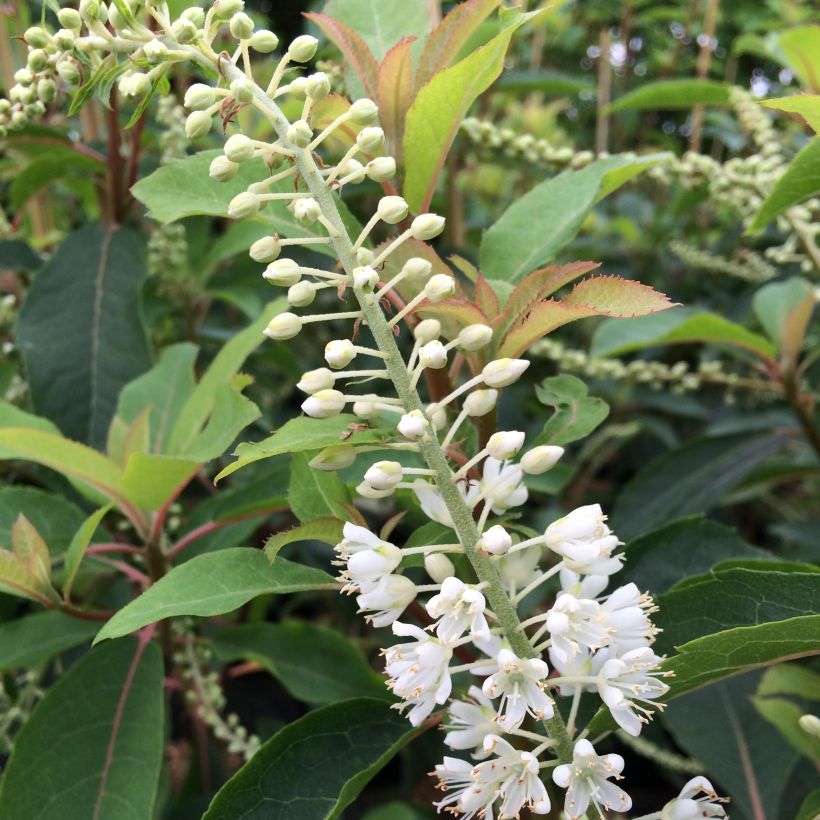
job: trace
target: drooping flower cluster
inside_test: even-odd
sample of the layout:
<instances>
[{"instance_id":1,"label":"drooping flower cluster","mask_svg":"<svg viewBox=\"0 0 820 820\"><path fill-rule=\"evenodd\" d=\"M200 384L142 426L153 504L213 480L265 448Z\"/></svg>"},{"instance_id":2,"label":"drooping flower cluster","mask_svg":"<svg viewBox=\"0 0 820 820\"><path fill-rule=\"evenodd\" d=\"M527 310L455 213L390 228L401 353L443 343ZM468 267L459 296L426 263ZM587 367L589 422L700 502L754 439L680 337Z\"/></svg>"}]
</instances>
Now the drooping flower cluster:
<instances>
[{"instance_id":1,"label":"drooping flower cluster","mask_svg":"<svg viewBox=\"0 0 820 820\"><path fill-rule=\"evenodd\" d=\"M344 591L355 595L360 609L376 627L390 627L400 641L383 650L388 683L412 724L419 725L451 699L455 675L466 671L482 681L450 704L445 743L458 752L471 752L477 762L447 757L436 771L446 795L437 806L467 818L516 818L524 807L539 815L550 811L550 798L540 770L554 765L553 783L564 790L566 815L579 818L591 802L599 809L629 810L630 797L610 780L620 778L624 763L618 755L599 755L574 725L583 692L599 697L623 729L636 736L667 689L653 646L652 600L630 583L603 594L624 559L599 505L583 506L549 525L544 532L522 540L504 516L527 502L526 477L549 471L563 455L562 448L543 444L524 451L525 435L518 431L497 431L470 457L456 436L467 419L482 419L495 409L501 390L517 381L529 366L525 359L493 358L494 327L473 323L444 338L441 321L417 315L456 294L457 282L419 253L396 263L400 247L433 239L444 230L444 218L431 213L412 216L406 200L390 193L354 238L349 235L334 199L347 187L364 181L387 182L397 163L386 155L375 102L358 99L320 129L315 122L316 107L330 92L329 80L321 71L284 82L290 66L311 61L318 41L301 35L283 49L265 86L255 81L250 52L274 53L279 41L270 31L256 31L240 0L218 0L207 12L193 7L171 22L164 6L132 4L133 18L93 0L83 0L79 13L60 12L67 33L34 32L30 45L45 52L33 62L69 83L74 76L67 66L100 65L105 52L130 54L117 83L122 94L142 96L174 62L188 60L217 70L217 86L194 83L185 94L187 137L194 139L209 132L217 115L227 122L240 106L253 106L271 126L269 141L233 132L209 168L214 180L233 180L242 164L261 157L268 174L232 198L227 215L237 219L258 215L272 202L284 203L305 234L285 237L273 232L250 246L250 258L266 266L262 274L269 283L286 288L291 309L272 318L264 333L285 342L313 322L351 320L350 333L325 345L325 366L304 373L297 386L307 395L301 407L309 418L331 418L347 408L360 420L394 424L393 439L385 445L404 458L379 460L363 471L358 493L363 499L380 500L407 489L428 518L453 532L443 543L400 548L357 523L348 521L336 550ZM427 404L420 398L424 375L479 352L484 363L447 395ZM317 469L339 470L354 463L358 448L343 441L318 453L310 463ZM286 254L294 246L331 248L341 265L315 269ZM316 154L343 125L355 135L341 159ZM337 294L345 310L311 314L293 312L311 306L322 289ZM299 118L288 121L276 101L287 96L302 102ZM226 27L238 44L233 57L212 47ZM427 593L423 625L411 623L408 607ZM573 698L566 728L554 704L555 695ZM370 233L400 226L377 250L369 247ZM544 583L558 576L561 590L547 608ZM355 389L363 380L387 386L372 393ZM403 324L409 327L406 357L400 351ZM376 360L376 366L349 367L359 357ZM688 792L670 811L688 811ZM137 19L150 14L156 33ZM452 557L469 568L460 578ZM419 555L431 583L420 577ZM358 343L366 328L373 342Z\"/></svg>"}]
</instances>

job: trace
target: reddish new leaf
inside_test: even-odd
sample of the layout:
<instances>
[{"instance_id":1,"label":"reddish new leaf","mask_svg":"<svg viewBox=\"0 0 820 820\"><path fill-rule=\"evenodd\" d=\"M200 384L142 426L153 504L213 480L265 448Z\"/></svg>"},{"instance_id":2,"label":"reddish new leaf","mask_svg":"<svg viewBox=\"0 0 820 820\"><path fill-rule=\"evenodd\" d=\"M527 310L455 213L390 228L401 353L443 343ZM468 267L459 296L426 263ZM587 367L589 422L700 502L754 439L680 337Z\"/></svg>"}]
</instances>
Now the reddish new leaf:
<instances>
[{"instance_id":1,"label":"reddish new leaf","mask_svg":"<svg viewBox=\"0 0 820 820\"><path fill-rule=\"evenodd\" d=\"M372 99L377 98L378 72L378 64L370 49L357 33L342 23L327 15L319 13L305 13L304 16L316 24L324 33L341 51L347 62L359 78L366 93Z\"/></svg>"},{"instance_id":2,"label":"reddish new leaf","mask_svg":"<svg viewBox=\"0 0 820 820\"><path fill-rule=\"evenodd\" d=\"M411 47L416 38L412 36L403 39L387 52L378 68L377 87L380 125L385 131L388 154L393 156L401 168L402 162L404 123L406 114L412 103L414 95L413 70Z\"/></svg>"},{"instance_id":3,"label":"reddish new leaf","mask_svg":"<svg viewBox=\"0 0 820 820\"><path fill-rule=\"evenodd\" d=\"M500 309L500 305L497 295L483 275L479 273L475 285L473 297L476 304L486 315L490 320L494 320L498 316Z\"/></svg>"},{"instance_id":4,"label":"reddish new leaf","mask_svg":"<svg viewBox=\"0 0 820 820\"><path fill-rule=\"evenodd\" d=\"M435 318L442 322L443 332L446 338L451 339L455 337L462 328L472 324L489 324L489 320L485 313L473 303L464 298L452 298L436 303L425 301L414 311L424 318Z\"/></svg>"},{"instance_id":5,"label":"reddish new leaf","mask_svg":"<svg viewBox=\"0 0 820 820\"><path fill-rule=\"evenodd\" d=\"M499 4L499 0L467 0L452 9L431 33L427 40L419 62L416 80L416 89L421 88L439 71L450 65L455 59L465 44L479 26Z\"/></svg>"}]
</instances>

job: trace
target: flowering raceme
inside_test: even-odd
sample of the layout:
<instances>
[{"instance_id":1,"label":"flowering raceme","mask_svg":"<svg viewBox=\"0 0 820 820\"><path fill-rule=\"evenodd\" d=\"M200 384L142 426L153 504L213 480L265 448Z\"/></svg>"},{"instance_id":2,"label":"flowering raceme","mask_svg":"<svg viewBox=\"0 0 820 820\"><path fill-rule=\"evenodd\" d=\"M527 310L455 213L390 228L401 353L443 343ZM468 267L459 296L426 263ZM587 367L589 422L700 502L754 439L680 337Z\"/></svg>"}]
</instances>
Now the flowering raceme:
<instances>
[{"instance_id":1,"label":"flowering raceme","mask_svg":"<svg viewBox=\"0 0 820 820\"><path fill-rule=\"evenodd\" d=\"M377 107L370 99L358 99L320 130L313 124L316 106L331 90L321 71L284 82L289 68L312 60L318 43L313 37L300 36L283 49L266 84L259 85L252 70L251 50L268 55L279 47L275 34L255 29L240 0L218 0L207 13L192 7L171 21L164 6L145 5L152 27L110 16L113 32L100 23L98 3L84 0L79 13L59 13L66 28L49 39L47 63L30 82L59 79L70 84L79 60L97 65L108 50L131 54L133 65L118 80L124 94L142 94L175 63L190 61L218 75L217 85L193 84L185 95L190 138L208 133L226 103L252 106L269 124L269 141L233 132L209 170L215 180L235 179L240 165L261 156L270 172L231 199L227 215L236 219L253 216L272 201L285 201L297 223L312 227L311 236L265 236L250 247L250 258L267 267L259 273L272 285L285 288L291 309L272 318L264 333L279 343L294 338L312 323L350 321L350 333L325 345L326 366L305 372L297 385L306 395L301 408L308 417L326 420L348 409L363 422L379 418L394 426L394 438L384 446L413 457L415 466L385 458L362 471L358 494L376 503L400 490L410 490L428 519L452 530L450 543L405 547L390 543L359 523L348 522L336 551L344 591L355 595L360 610L375 627L390 627L399 641L383 649L388 684L414 726L448 703L444 743L474 759L447 757L435 772L446 794L436 806L467 818L514 818L525 808L539 815L551 811L543 769L554 766L552 782L565 791L563 806L568 817L582 817L590 806L627 812L631 798L610 780L620 778L624 763L618 755L599 755L575 724L582 692L598 698L625 731L637 736L667 690L660 658L653 651L652 600L631 583L606 592L611 577L623 567L619 541L598 504L579 507L532 538L522 539L503 517L527 503L525 477L550 470L564 454L560 446L527 447L523 432L497 431L470 457L453 444L465 420L486 417L496 406L500 391L518 380L530 364L524 358L492 358L448 395L430 404L422 397L425 373L445 367L454 355L490 351L495 331L487 325L469 324L448 340L438 319L419 320L416 311L450 298L458 289L454 276L436 271L421 254L392 265L401 247L435 239L444 229L444 218L432 213L413 215L400 195L384 196L358 235L349 236L335 201L346 187L368 180L383 183L395 174L396 161L385 154ZM698 780L663 810L668 818L689 817L696 808L722 816L708 782ZM340 442L312 458L314 469L343 469L355 463L357 448ZM322 270L288 257L288 247L331 248L340 263ZM322 153L326 140L344 125L358 135L340 161ZM338 296L343 308L326 313L296 313L312 304L321 290ZM18 125L41 110L34 100L10 106L6 119ZM213 49L214 38L226 27L238 42L233 59ZM478 680L458 699L450 701L456 675L465 671ZM543 607L543 585L557 575L561 588L551 607ZM367 242L378 224L393 234L375 250ZM298 117L288 121L278 103L294 99ZM566 726L554 698L570 698ZM426 628L406 622L419 611L430 617ZM421 556L431 583L422 583L414 556ZM398 286L410 284L415 295L405 301ZM355 390L363 380L378 385L367 393Z\"/></svg>"}]
</instances>

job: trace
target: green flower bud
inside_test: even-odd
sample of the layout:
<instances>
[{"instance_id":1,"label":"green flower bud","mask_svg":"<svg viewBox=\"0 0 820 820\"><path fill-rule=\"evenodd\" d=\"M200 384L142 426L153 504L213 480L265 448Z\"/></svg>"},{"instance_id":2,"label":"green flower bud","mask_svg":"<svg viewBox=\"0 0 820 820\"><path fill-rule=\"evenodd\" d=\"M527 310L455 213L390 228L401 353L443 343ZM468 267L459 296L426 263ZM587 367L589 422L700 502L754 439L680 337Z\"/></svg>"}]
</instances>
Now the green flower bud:
<instances>
[{"instance_id":1,"label":"green flower bud","mask_svg":"<svg viewBox=\"0 0 820 820\"><path fill-rule=\"evenodd\" d=\"M256 51L260 53L269 53L274 51L277 47L279 43L278 37L271 31L262 29L255 32L249 39L249 46Z\"/></svg>"},{"instance_id":2,"label":"green flower bud","mask_svg":"<svg viewBox=\"0 0 820 820\"><path fill-rule=\"evenodd\" d=\"M148 61L152 64L157 64L161 62L167 57L168 49L165 44L158 40L151 40L143 46L143 53Z\"/></svg>"},{"instance_id":3,"label":"green flower bud","mask_svg":"<svg viewBox=\"0 0 820 820\"><path fill-rule=\"evenodd\" d=\"M13 75L14 81L20 85L27 86L31 84L34 78L32 72L26 68L20 68Z\"/></svg>"},{"instance_id":4,"label":"green flower bud","mask_svg":"<svg viewBox=\"0 0 820 820\"><path fill-rule=\"evenodd\" d=\"M355 101L350 107L349 112L351 120L358 125L369 125L376 121L378 114L378 107L372 100L365 98Z\"/></svg>"},{"instance_id":5,"label":"green flower bud","mask_svg":"<svg viewBox=\"0 0 820 820\"><path fill-rule=\"evenodd\" d=\"M81 28L82 22L82 18L79 12L72 8L63 8L58 11L57 17L60 23L64 28L72 30L77 30Z\"/></svg>"},{"instance_id":6,"label":"green flower bud","mask_svg":"<svg viewBox=\"0 0 820 820\"><path fill-rule=\"evenodd\" d=\"M241 78L232 82L230 86L231 93L238 102L247 104L251 102L253 98L253 83L247 79Z\"/></svg>"},{"instance_id":7,"label":"green flower bud","mask_svg":"<svg viewBox=\"0 0 820 820\"><path fill-rule=\"evenodd\" d=\"M41 49L48 45L50 39L48 34L42 27L34 26L27 29L24 33L23 37L27 44L33 48Z\"/></svg>"},{"instance_id":8,"label":"green flower bud","mask_svg":"<svg viewBox=\"0 0 820 820\"><path fill-rule=\"evenodd\" d=\"M228 216L232 219L242 219L253 215L257 213L261 207L262 203L258 196L252 193L246 191L235 196L228 205Z\"/></svg>"},{"instance_id":9,"label":"green flower bud","mask_svg":"<svg viewBox=\"0 0 820 820\"><path fill-rule=\"evenodd\" d=\"M55 82L48 78L42 78L37 85L37 97L44 103L51 103L56 98L57 92L57 86Z\"/></svg>"},{"instance_id":10,"label":"green flower bud","mask_svg":"<svg viewBox=\"0 0 820 820\"><path fill-rule=\"evenodd\" d=\"M204 136L210 132L213 123L212 116L204 111L194 111L186 117L185 128L186 136L190 139L195 139Z\"/></svg>"},{"instance_id":11,"label":"green flower bud","mask_svg":"<svg viewBox=\"0 0 820 820\"><path fill-rule=\"evenodd\" d=\"M213 105L216 100L216 95L212 87L201 83L194 83L187 90L184 97L184 106L194 111L202 111Z\"/></svg>"},{"instance_id":12,"label":"green flower bud","mask_svg":"<svg viewBox=\"0 0 820 820\"><path fill-rule=\"evenodd\" d=\"M61 79L68 84L72 85L77 83L80 79L80 71L76 62L71 59L64 59L57 63L56 70Z\"/></svg>"},{"instance_id":13,"label":"green flower bud","mask_svg":"<svg viewBox=\"0 0 820 820\"><path fill-rule=\"evenodd\" d=\"M244 9L244 0L216 0L212 8L214 20L227 20Z\"/></svg>"},{"instance_id":14,"label":"green flower bud","mask_svg":"<svg viewBox=\"0 0 820 820\"><path fill-rule=\"evenodd\" d=\"M211 178L220 181L228 181L235 177L238 170L239 166L224 156L217 156L211 163L209 169L209 174Z\"/></svg>"},{"instance_id":15,"label":"green flower bud","mask_svg":"<svg viewBox=\"0 0 820 820\"><path fill-rule=\"evenodd\" d=\"M318 47L318 39L309 35L301 35L293 40L288 48L287 54L290 59L296 62L305 63L313 58Z\"/></svg>"},{"instance_id":16,"label":"green flower bud","mask_svg":"<svg viewBox=\"0 0 820 820\"><path fill-rule=\"evenodd\" d=\"M288 127L286 136L289 142L301 148L306 148L313 138L313 131L308 123L303 120L297 120Z\"/></svg>"},{"instance_id":17,"label":"green flower bud","mask_svg":"<svg viewBox=\"0 0 820 820\"><path fill-rule=\"evenodd\" d=\"M74 33L67 28L65 28L57 31L54 36L54 43L61 51L69 51L73 49L75 38Z\"/></svg>"},{"instance_id":18,"label":"green flower bud","mask_svg":"<svg viewBox=\"0 0 820 820\"><path fill-rule=\"evenodd\" d=\"M87 22L93 22L104 19L106 15L98 0L80 0L79 12L83 20Z\"/></svg>"},{"instance_id":19,"label":"green flower bud","mask_svg":"<svg viewBox=\"0 0 820 820\"><path fill-rule=\"evenodd\" d=\"M375 154L383 150L384 144L384 133L381 128L374 126L369 126L364 128L357 136L356 141L359 148L367 154Z\"/></svg>"},{"instance_id":20,"label":"green flower bud","mask_svg":"<svg viewBox=\"0 0 820 820\"><path fill-rule=\"evenodd\" d=\"M317 72L307 78L306 83L306 96L314 100L320 100L325 98L330 93L331 89L330 81L327 75L322 72Z\"/></svg>"},{"instance_id":21,"label":"green flower bud","mask_svg":"<svg viewBox=\"0 0 820 820\"><path fill-rule=\"evenodd\" d=\"M268 236L260 239L252 244L249 250L249 255L254 261L262 263L268 263L277 259L281 251L281 246L277 237L273 236Z\"/></svg>"},{"instance_id":22,"label":"green flower bud","mask_svg":"<svg viewBox=\"0 0 820 820\"><path fill-rule=\"evenodd\" d=\"M196 38L198 33L198 29L196 25L193 21L184 18L180 18L173 23L171 27L171 34L178 42L183 44L193 42Z\"/></svg>"},{"instance_id":23,"label":"green flower bud","mask_svg":"<svg viewBox=\"0 0 820 820\"><path fill-rule=\"evenodd\" d=\"M240 163L251 159L254 155L254 145L252 141L243 134L238 133L231 136L226 142L223 149L225 156L233 162Z\"/></svg>"},{"instance_id":24,"label":"green flower bud","mask_svg":"<svg viewBox=\"0 0 820 820\"><path fill-rule=\"evenodd\" d=\"M243 12L239 12L231 17L229 27L232 35L239 40L246 40L253 34L254 28L254 24L251 18Z\"/></svg>"},{"instance_id":25,"label":"green flower bud","mask_svg":"<svg viewBox=\"0 0 820 820\"><path fill-rule=\"evenodd\" d=\"M115 5L112 4L108 14L110 22L114 29L119 30L127 29L129 25L127 20L123 16Z\"/></svg>"},{"instance_id":26,"label":"green flower bud","mask_svg":"<svg viewBox=\"0 0 820 820\"><path fill-rule=\"evenodd\" d=\"M23 111L18 110L12 113L11 118L11 127L16 129L22 127L27 124L28 118Z\"/></svg>"},{"instance_id":27,"label":"green flower bud","mask_svg":"<svg viewBox=\"0 0 820 820\"><path fill-rule=\"evenodd\" d=\"M385 156L376 158L367 163L366 169L366 173L369 178L377 182L380 182L388 180L395 176L396 170L396 163L394 158Z\"/></svg>"},{"instance_id":28,"label":"green flower bud","mask_svg":"<svg viewBox=\"0 0 820 820\"><path fill-rule=\"evenodd\" d=\"M30 50L27 59L27 66L33 73L38 73L44 70L48 64L48 56L43 49L38 48Z\"/></svg>"},{"instance_id":29,"label":"green flower bud","mask_svg":"<svg viewBox=\"0 0 820 820\"><path fill-rule=\"evenodd\" d=\"M200 27L204 24L205 18L205 11L200 7L196 6L194 7L190 7L184 10L179 18L192 22L195 26Z\"/></svg>"}]
</instances>

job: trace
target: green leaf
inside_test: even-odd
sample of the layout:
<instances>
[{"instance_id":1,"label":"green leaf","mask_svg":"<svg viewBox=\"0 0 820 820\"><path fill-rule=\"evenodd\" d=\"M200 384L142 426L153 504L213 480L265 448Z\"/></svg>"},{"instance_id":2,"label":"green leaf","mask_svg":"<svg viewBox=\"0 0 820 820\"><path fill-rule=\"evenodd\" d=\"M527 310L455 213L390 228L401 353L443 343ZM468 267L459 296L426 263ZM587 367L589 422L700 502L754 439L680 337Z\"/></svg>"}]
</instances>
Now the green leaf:
<instances>
[{"instance_id":1,"label":"green leaf","mask_svg":"<svg viewBox=\"0 0 820 820\"><path fill-rule=\"evenodd\" d=\"M6 670L37 667L63 652L91 641L98 628L98 623L66 615L58 611L46 611L28 615L0 624L0 670Z\"/></svg>"},{"instance_id":2,"label":"green leaf","mask_svg":"<svg viewBox=\"0 0 820 820\"><path fill-rule=\"evenodd\" d=\"M324 704L358 696L389 697L383 678L370 667L364 655L356 644L335 630L302 621L286 621L281 623L256 623L244 624L219 633L213 641L217 657L226 664L241 659L256 661L281 682L293 697L310 704Z\"/></svg>"},{"instance_id":3,"label":"green leaf","mask_svg":"<svg viewBox=\"0 0 820 820\"><path fill-rule=\"evenodd\" d=\"M262 343L265 338L262 332L270 320L287 306L286 299L277 299L267 304L258 319L242 331L236 334L223 346L194 389L188 396L175 419L168 446L168 452L174 454L187 455L187 450L213 411L218 391L226 385L239 371L247 359Z\"/></svg>"},{"instance_id":4,"label":"green leaf","mask_svg":"<svg viewBox=\"0 0 820 820\"><path fill-rule=\"evenodd\" d=\"M807 796L801 805L795 820L817 820L818 815L820 815L820 789L815 789Z\"/></svg>"},{"instance_id":5,"label":"green leaf","mask_svg":"<svg viewBox=\"0 0 820 820\"><path fill-rule=\"evenodd\" d=\"M288 500L292 511L300 521L306 522L325 517L346 517L343 505L352 503L348 488L336 473L314 469L309 464L308 458L301 452L293 456L291 466L291 478L288 493Z\"/></svg>"},{"instance_id":6,"label":"green leaf","mask_svg":"<svg viewBox=\"0 0 820 820\"><path fill-rule=\"evenodd\" d=\"M48 545L53 554L59 554L67 549L73 535L81 525L85 517L81 510L63 497L33 487L15 486L0 487L0 544L11 544L11 528L18 515L22 512L36 528Z\"/></svg>"},{"instance_id":7,"label":"green leaf","mask_svg":"<svg viewBox=\"0 0 820 820\"><path fill-rule=\"evenodd\" d=\"M555 409L553 415L546 423L537 440L537 444L563 445L587 436L605 420L609 412L609 407L601 398L588 396L588 387L579 379L570 375L561 375L545 379L536 389L536 394L540 402Z\"/></svg>"},{"instance_id":8,"label":"green leaf","mask_svg":"<svg viewBox=\"0 0 820 820\"><path fill-rule=\"evenodd\" d=\"M802 148L788 166L784 174L776 183L766 198L746 231L747 234L755 234L789 208L814 196L820 191L820 138L815 137Z\"/></svg>"},{"instance_id":9,"label":"green leaf","mask_svg":"<svg viewBox=\"0 0 820 820\"><path fill-rule=\"evenodd\" d=\"M550 69L539 69L537 70L528 70L508 71L503 73L496 86L496 90L520 93L538 91L548 95L562 96L575 95L583 91L589 91L595 88L588 78L581 75L573 75Z\"/></svg>"},{"instance_id":10,"label":"green leaf","mask_svg":"<svg viewBox=\"0 0 820 820\"><path fill-rule=\"evenodd\" d=\"M742 326L711 312L693 312L684 308L678 308L664 313L631 319L606 320L599 325L594 334L590 354L595 357L618 355L647 348L669 344L701 342L745 350L760 356L771 357L775 355L774 346L762 336L747 330Z\"/></svg>"},{"instance_id":11,"label":"green leaf","mask_svg":"<svg viewBox=\"0 0 820 820\"><path fill-rule=\"evenodd\" d=\"M766 285L756 292L753 299L753 307L758 319L769 337L779 349L783 336L787 329L787 322L793 310L809 296L813 295L813 290L808 281L799 277L790 277L789 279L771 283Z\"/></svg>"},{"instance_id":12,"label":"green leaf","mask_svg":"<svg viewBox=\"0 0 820 820\"><path fill-rule=\"evenodd\" d=\"M787 440L786 436L767 432L750 435L746 433L693 439L677 449L663 453L641 470L622 488L611 515L615 532L625 541L676 519L707 511L720 504L722 497L741 482L750 472L766 458L781 449Z\"/></svg>"},{"instance_id":13,"label":"green leaf","mask_svg":"<svg viewBox=\"0 0 820 820\"><path fill-rule=\"evenodd\" d=\"M370 779L402 748L414 737L418 730L409 729L407 722L383 701L366 698L357 698L317 709L282 729L263 745L253 758L218 791L202 820L316 820L335 820L355 799ZM321 761L321 773L317 769L317 761Z\"/></svg>"},{"instance_id":14,"label":"green leaf","mask_svg":"<svg viewBox=\"0 0 820 820\"><path fill-rule=\"evenodd\" d=\"M370 811L364 816L363 820L429 820L431 815L422 811L407 803L399 801L390 801Z\"/></svg>"},{"instance_id":15,"label":"green leaf","mask_svg":"<svg viewBox=\"0 0 820 820\"><path fill-rule=\"evenodd\" d=\"M123 386L151 366L151 356L141 315L140 290L145 273L142 243L133 231L118 229L106 230L97 225L88 225L67 238L36 277L29 291L18 321L17 334L26 365L35 410L56 422L66 436L102 448Z\"/></svg>"},{"instance_id":16,"label":"green leaf","mask_svg":"<svg viewBox=\"0 0 820 820\"><path fill-rule=\"evenodd\" d=\"M784 57L788 66L799 79L803 87L811 90L816 93L820 92L820 25L806 25L789 28L777 34L776 41L776 48Z\"/></svg>"},{"instance_id":17,"label":"green leaf","mask_svg":"<svg viewBox=\"0 0 820 820\"><path fill-rule=\"evenodd\" d=\"M200 465L197 461L169 456L136 452L131 455L124 471L122 489L128 500L142 509L151 511L159 509L180 492L198 470Z\"/></svg>"},{"instance_id":18,"label":"green leaf","mask_svg":"<svg viewBox=\"0 0 820 820\"><path fill-rule=\"evenodd\" d=\"M123 640L95 649L83 657L51 688L19 732L3 778L0 794L0 816L11 818L38 818L42 820L65 820L66 816L112 820L153 820L164 750L163 673L161 652L155 643L139 643L135 640Z\"/></svg>"},{"instance_id":19,"label":"green leaf","mask_svg":"<svg viewBox=\"0 0 820 820\"><path fill-rule=\"evenodd\" d=\"M4 270L33 273L41 269L43 265L43 260L23 239L2 239L0 243L0 270Z\"/></svg>"},{"instance_id":20,"label":"green leaf","mask_svg":"<svg viewBox=\"0 0 820 820\"><path fill-rule=\"evenodd\" d=\"M798 94L792 96L761 101L761 105L771 109L797 114L802 117L805 121L816 133L820 132L820 94Z\"/></svg>"},{"instance_id":21,"label":"green leaf","mask_svg":"<svg viewBox=\"0 0 820 820\"><path fill-rule=\"evenodd\" d=\"M334 579L321 570L296 564L280 557L272 566L261 551L247 548L232 548L198 556L174 568L137 598L115 614L98 633L94 643L126 635L147 625L167 618L182 615L212 616L232 611L258 595L269 594L281 594L321 589L334 589L337 585Z\"/></svg>"},{"instance_id":22,"label":"green leaf","mask_svg":"<svg viewBox=\"0 0 820 820\"><path fill-rule=\"evenodd\" d=\"M105 164L96 158L82 154L70 149L55 148L54 152L36 157L14 176L9 191L9 197L11 208L18 212L33 197L58 181L74 186L88 187L93 191L92 178L94 174L104 174L106 168Z\"/></svg>"},{"instance_id":23,"label":"green leaf","mask_svg":"<svg viewBox=\"0 0 820 820\"><path fill-rule=\"evenodd\" d=\"M63 588L63 596L66 601L70 600L71 589L85 552L92 538L103 518L110 511L110 504L92 513L79 528L72 539L65 554Z\"/></svg>"},{"instance_id":24,"label":"green leaf","mask_svg":"<svg viewBox=\"0 0 820 820\"><path fill-rule=\"evenodd\" d=\"M324 7L324 14L342 23L357 34L367 45L377 61L381 60L388 51L400 40L407 36L415 36L421 40L426 36L430 25L427 7L422 3L408 3L404 0L329 0Z\"/></svg>"},{"instance_id":25,"label":"green leaf","mask_svg":"<svg viewBox=\"0 0 820 820\"><path fill-rule=\"evenodd\" d=\"M505 55L514 32L538 12L528 14L510 13L505 26L499 34L456 64L436 74L419 91L406 119L404 140L405 176L403 194L414 214L426 210L431 200L448 151L455 137L460 124L473 102L497 79L503 68Z\"/></svg>"},{"instance_id":26,"label":"green leaf","mask_svg":"<svg viewBox=\"0 0 820 820\"><path fill-rule=\"evenodd\" d=\"M540 183L523 196L518 198L484 234L481 242L479 267L486 278L515 282L536 268L553 260L560 250L576 236L586 216L605 191L610 192L629 178L655 165L668 155L653 154L638 158L616 155L595 161L582 170L565 172Z\"/></svg>"},{"instance_id":27,"label":"green leaf","mask_svg":"<svg viewBox=\"0 0 820 820\"><path fill-rule=\"evenodd\" d=\"M163 350L159 362L150 370L124 387L119 398L117 413L125 422L133 422L144 409L150 407L149 423L150 429L150 448L152 452L165 452L175 421L195 387L194 370L198 350L195 345L188 343L174 344Z\"/></svg>"},{"instance_id":28,"label":"green leaf","mask_svg":"<svg viewBox=\"0 0 820 820\"><path fill-rule=\"evenodd\" d=\"M332 546L342 541L344 522L336 518L316 518L315 519L287 530L276 533L267 540L264 548L266 556L272 562L276 559L280 550L288 544L303 541L321 541Z\"/></svg>"},{"instance_id":29,"label":"green leaf","mask_svg":"<svg viewBox=\"0 0 820 820\"><path fill-rule=\"evenodd\" d=\"M687 79L675 79L646 83L616 100L605 109L608 114L622 110L665 109L687 109L698 105L711 106L729 106L731 86L725 83L709 80Z\"/></svg>"}]
</instances>

